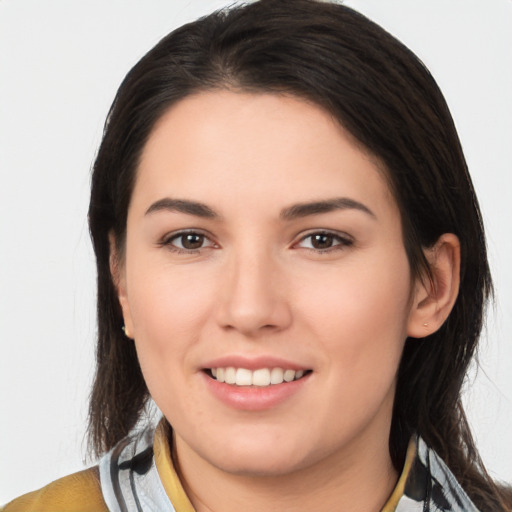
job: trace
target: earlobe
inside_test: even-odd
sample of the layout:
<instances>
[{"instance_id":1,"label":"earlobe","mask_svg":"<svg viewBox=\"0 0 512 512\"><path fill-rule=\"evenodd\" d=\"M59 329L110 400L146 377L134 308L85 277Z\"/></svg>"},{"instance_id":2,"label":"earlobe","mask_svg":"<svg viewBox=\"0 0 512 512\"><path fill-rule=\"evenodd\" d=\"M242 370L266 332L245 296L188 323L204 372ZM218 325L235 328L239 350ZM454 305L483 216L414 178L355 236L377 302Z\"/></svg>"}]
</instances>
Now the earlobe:
<instances>
[{"instance_id":1,"label":"earlobe","mask_svg":"<svg viewBox=\"0 0 512 512\"><path fill-rule=\"evenodd\" d=\"M129 304L127 294L126 283L126 279L122 261L118 252L118 248L114 234L110 231L109 236L109 263L112 280L114 284L122 311L124 322L122 329L127 338L133 339L133 328Z\"/></svg>"},{"instance_id":2,"label":"earlobe","mask_svg":"<svg viewBox=\"0 0 512 512\"><path fill-rule=\"evenodd\" d=\"M432 247L425 250L425 254L429 263L431 271L431 280L426 275L416 281L408 327L407 336L417 338L423 338L437 331L448 317L458 296L460 277L460 244L456 235L449 233L442 235Z\"/></svg>"}]
</instances>

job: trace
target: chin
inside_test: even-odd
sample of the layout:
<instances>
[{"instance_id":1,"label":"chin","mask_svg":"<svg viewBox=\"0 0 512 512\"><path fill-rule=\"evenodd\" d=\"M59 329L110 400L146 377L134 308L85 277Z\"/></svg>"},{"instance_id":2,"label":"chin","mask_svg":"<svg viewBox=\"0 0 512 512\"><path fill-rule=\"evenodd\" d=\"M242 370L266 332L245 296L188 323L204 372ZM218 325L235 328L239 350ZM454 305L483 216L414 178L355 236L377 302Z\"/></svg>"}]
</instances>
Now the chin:
<instances>
[{"instance_id":1,"label":"chin","mask_svg":"<svg viewBox=\"0 0 512 512\"><path fill-rule=\"evenodd\" d=\"M262 439L254 440L250 443L244 442L239 443L233 442L224 450L216 450L214 454L208 454L205 458L210 459L210 463L225 472L236 475L250 477L274 477L286 475L302 469L308 465L308 457L304 454L299 452L300 442L290 443L262 442Z\"/></svg>"},{"instance_id":2,"label":"chin","mask_svg":"<svg viewBox=\"0 0 512 512\"><path fill-rule=\"evenodd\" d=\"M227 473L243 477L278 477L291 474L302 469L305 464L298 461L290 460L290 457L286 456L269 458L259 456L251 458L247 457L242 461L243 457L239 455L236 460L227 460L224 458L218 461L212 461L217 468Z\"/></svg>"}]
</instances>

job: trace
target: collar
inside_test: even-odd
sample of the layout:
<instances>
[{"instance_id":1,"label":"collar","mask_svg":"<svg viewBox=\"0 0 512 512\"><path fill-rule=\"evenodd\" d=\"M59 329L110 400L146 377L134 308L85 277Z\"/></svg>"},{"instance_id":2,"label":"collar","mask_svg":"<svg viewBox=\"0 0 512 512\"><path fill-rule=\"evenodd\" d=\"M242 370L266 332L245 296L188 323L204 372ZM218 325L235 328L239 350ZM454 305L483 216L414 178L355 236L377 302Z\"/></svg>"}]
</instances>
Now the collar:
<instances>
[{"instance_id":1,"label":"collar","mask_svg":"<svg viewBox=\"0 0 512 512\"><path fill-rule=\"evenodd\" d=\"M148 512L154 510L162 512L194 512L194 508L187 497L173 463L169 444L167 423L163 418L156 428L148 428L125 438L101 459L99 464L101 487L105 501L111 512ZM383 508L382 512L475 512L479 512L443 461L419 436L414 436L409 443L403 471L391 496Z\"/></svg>"}]
</instances>

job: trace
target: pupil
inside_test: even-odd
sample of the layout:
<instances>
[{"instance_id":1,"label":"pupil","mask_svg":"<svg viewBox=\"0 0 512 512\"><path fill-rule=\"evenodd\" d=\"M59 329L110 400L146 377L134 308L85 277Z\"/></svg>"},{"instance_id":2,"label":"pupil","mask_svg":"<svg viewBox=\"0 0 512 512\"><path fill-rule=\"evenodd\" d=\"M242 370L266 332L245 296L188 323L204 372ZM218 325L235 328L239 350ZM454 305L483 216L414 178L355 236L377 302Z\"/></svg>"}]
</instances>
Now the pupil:
<instances>
[{"instance_id":1,"label":"pupil","mask_svg":"<svg viewBox=\"0 0 512 512\"><path fill-rule=\"evenodd\" d=\"M187 234L182 237L182 244L184 248L189 249L196 249L201 247L203 243L204 237L205 236L194 234Z\"/></svg>"},{"instance_id":2,"label":"pupil","mask_svg":"<svg viewBox=\"0 0 512 512\"><path fill-rule=\"evenodd\" d=\"M319 235L314 235L313 238L312 243L313 247L320 249L323 249L328 248L332 246L333 239L332 235L321 234Z\"/></svg>"}]
</instances>

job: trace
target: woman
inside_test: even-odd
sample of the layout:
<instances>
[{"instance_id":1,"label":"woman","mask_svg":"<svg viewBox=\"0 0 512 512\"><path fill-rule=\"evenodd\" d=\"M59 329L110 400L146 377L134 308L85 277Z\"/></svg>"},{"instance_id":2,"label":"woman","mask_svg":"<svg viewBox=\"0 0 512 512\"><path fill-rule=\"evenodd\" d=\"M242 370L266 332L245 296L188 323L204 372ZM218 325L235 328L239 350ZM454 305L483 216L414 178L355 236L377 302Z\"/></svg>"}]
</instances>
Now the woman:
<instances>
[{"instance_id":1,"label":"woman","mask_svg":"<svg viewBox=\"0 0 512 512\"><path fill-rule=\"evenodd\" d=\"M110 113L94 170L89 218L98 267L98 368L90 404L90 441L101 459L98 467L67 478L7 506L5 510L243 510L277 508L284 510L505 510L510 497L490 480L477 455L460 400L460 387L476 345L491 284L479 210L450 114L434 81L412 53L374 24L344 6L310 1L265 0L211 16L173 32L138 63L123 82ZM164 415L155 433L150 428L134 433L150 395Z\"/></svg>"}]
</instances>

